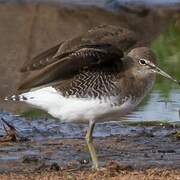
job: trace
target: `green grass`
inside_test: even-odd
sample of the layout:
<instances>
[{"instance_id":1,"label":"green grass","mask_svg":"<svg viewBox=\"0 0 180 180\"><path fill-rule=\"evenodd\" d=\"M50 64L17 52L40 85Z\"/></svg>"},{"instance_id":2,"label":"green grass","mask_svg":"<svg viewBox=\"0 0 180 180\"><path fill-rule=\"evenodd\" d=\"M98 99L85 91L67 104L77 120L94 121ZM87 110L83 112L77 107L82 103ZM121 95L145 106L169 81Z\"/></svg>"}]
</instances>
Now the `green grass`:
<instances>
[{"instance_id":1,"label":"green grass","mask_svg":"<svg viewBox=\"0 0 180 180\"><path fill-rule=\"evenodd\" d=\"M25 118L33 120L33 119L44 118L44 119L49 118L53 118L54 119L51 115L46 112L42 110L36 109L31 109L29 110L28 110L22 113L21 116L25 117Z\"/></svg>"},{"instance_id":2,"label":"green grass","mask_svg":"<svg viewBox=\"0 0 180 180\"><path fill-rule=\"evenodd\" d=\"M156 54L160 62L160 64L165 65L170 65L173 63L180 65L180 60L179 62L180 54L180 24L176 23L175 19L174 21L173 19L167 30L158 37L152 44L152 48ZM179 69L175 69L179 74L180 72L177 70ZM175 68L178 66L174 66ZM167 66L166 68L168 68Z\"/></svg>"},{"instance_id":3,"label":"green grass","mask_svg":"<svg viewBox=\"0 0 180 180\"><path fill-rule=\"evenodd\" d=\"M161 34L152 44L152 46L151 46L157 57L159 66L164 70L177 79L180 79L180 22L178 25L177 20L173 19L175 20L172 20L169 26L166 31ZM158 77L157 82L155 86L155 88L159 90L163 93L164 97L168 99L169 92L173 89L178 87L177 86L177 85L173 83L169 83L169 81L159 76Z\"/></svg>"}]
</instances>

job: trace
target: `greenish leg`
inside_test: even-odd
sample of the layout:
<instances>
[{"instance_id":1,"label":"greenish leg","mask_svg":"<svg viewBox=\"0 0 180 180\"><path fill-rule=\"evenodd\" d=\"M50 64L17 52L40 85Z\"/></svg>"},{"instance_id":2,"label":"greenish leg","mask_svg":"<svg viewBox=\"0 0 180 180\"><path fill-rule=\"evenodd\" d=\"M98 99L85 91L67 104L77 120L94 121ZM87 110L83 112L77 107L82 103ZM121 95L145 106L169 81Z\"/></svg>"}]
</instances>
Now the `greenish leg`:
<instances>
[{"instance_id":1,"label":"greenish leg","mask_svg":"<svg viewBox=\"0 0 180 180\"><path fill-rule=\"evenodd\" d=\"M99 169L99 164L95 149L93 143L93 138L92 136L95 125L95 122L94 121L90 121L89 123L89 127L86 135L86 140L88 147L92 160L93 164L93 168L97 170Z\"/></svg>"}]
</instances>

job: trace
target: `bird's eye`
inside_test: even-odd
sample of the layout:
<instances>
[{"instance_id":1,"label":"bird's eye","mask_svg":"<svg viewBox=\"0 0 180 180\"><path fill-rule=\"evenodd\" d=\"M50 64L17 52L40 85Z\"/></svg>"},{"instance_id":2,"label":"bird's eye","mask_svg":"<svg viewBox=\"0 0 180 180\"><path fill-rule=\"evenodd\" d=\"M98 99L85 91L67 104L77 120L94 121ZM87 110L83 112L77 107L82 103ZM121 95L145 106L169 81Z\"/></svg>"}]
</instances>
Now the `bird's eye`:
<instances>
[{"instance_id":1,"label":"bird's eye","mask_svg":"<svg viewBox=\"0 0 180 180\"><path fill-rule=\"evenodd\" d=\"M146 61L144 59L140 59L139 62L141 65L146 65Z\"/></svg>"}]
</instances>

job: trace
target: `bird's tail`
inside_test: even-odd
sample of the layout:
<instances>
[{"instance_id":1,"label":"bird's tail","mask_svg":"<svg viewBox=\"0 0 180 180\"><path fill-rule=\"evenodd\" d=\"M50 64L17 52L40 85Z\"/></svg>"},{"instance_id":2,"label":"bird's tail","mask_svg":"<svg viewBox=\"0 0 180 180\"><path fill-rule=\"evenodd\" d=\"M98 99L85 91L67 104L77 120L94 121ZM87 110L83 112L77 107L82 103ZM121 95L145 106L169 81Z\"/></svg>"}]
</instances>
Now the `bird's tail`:
<instances>
[{"instance_id":1,"label":"bird's tail","mask_svg":"<svg viewBox=\"0 0 180 180\"><path fill-rule=\"evenodd\" d=\"M6 101L25 101L28 99L23 95L13 95L11 96L7 96L3 99Z\"/></svg>"}]
</instances>

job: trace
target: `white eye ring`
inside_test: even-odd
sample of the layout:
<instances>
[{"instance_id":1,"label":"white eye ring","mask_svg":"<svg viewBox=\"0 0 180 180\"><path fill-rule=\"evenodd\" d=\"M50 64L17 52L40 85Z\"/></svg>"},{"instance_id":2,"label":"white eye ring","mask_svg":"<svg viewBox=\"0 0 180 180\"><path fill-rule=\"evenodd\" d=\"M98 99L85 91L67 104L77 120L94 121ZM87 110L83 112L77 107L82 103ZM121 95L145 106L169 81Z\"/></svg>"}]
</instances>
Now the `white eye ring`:
<instances>
[{"instance_id":1,"label":"white eye ring","mask_svg":"<svg viewBox=\"0 0 180 180\"><path fill-rule=\"evenodd\" d=\"M141 65L146 65L147 64L145 59L140 59L139 62Z\"/></svg>"}]
</instances>

